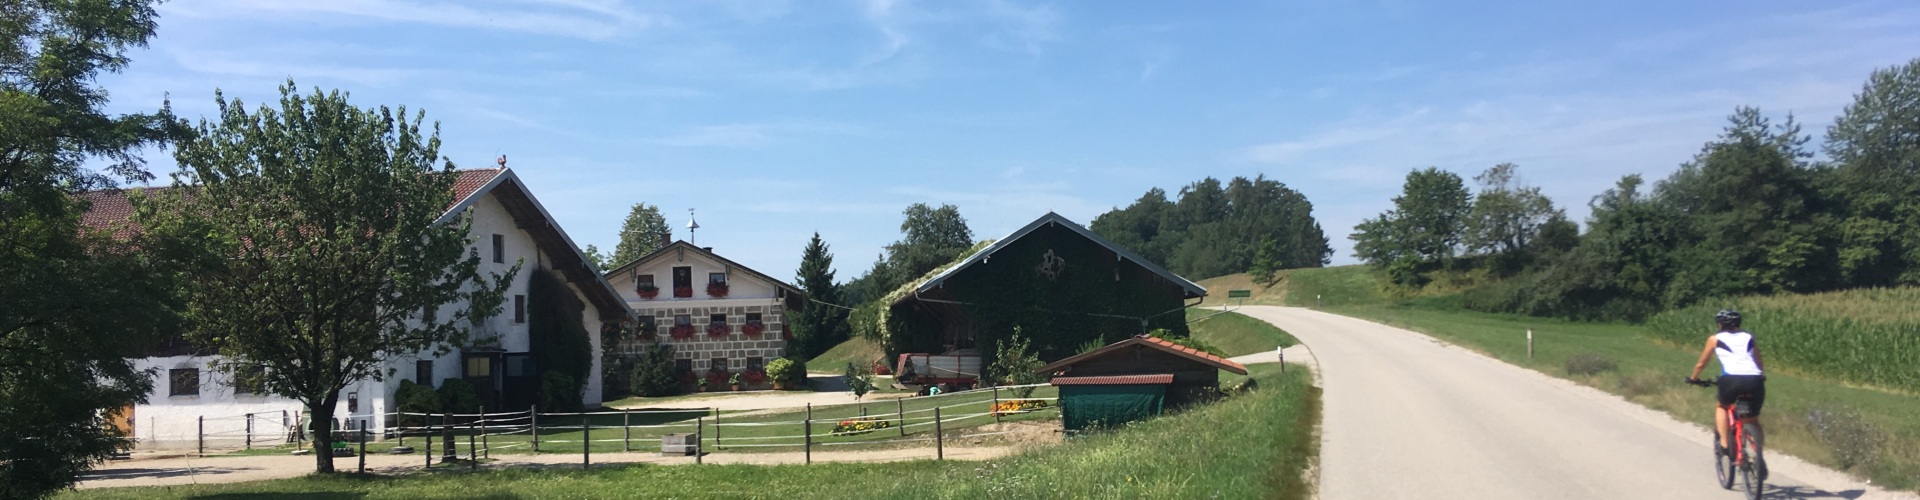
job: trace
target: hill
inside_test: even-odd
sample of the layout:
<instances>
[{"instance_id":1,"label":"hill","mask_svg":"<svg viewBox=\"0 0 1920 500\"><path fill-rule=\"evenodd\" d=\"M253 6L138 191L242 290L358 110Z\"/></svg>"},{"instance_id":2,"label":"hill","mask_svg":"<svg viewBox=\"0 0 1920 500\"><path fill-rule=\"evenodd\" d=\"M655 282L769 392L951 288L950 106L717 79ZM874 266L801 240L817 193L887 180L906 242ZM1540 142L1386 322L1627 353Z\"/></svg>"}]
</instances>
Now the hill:
<instances>
[{"instance_id":1,"label":"hill","mask_svg":"<svg viewBox=\"0 0 1920 500\"><path fill-rule=\"evenodd\" d=\"M1263 287L1254 283L1248 275L1243 273L1210 278L1197 282L1209 291L1202 306L1217 306L1231 304L1258 305L1280 305L1306 307L1320 307L1377 303L1387 300L1370 268L1363 265L1283 270L1276 273L1277 282L1272 287ZM1253 297L1243 300L1230 300L1227 296L1229 290L1250 290Z\"/></svg>"}]
</instances>

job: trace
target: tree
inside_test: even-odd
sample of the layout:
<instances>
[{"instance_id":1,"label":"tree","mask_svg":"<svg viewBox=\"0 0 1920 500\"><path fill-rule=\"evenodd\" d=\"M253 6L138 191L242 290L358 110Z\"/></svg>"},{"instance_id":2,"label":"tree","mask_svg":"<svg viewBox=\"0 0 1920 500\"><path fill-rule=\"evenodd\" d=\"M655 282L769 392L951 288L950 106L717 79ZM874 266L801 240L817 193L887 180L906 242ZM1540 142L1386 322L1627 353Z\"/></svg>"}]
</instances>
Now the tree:
<instances>
[{"instance_id":1,"label":"tree","mask_svg":"<svg viewBox=\"0 0 1920 500\"><path fill-rule=\"evenodd\" d=\"M1131 205L1095 217L1089 229L1153 262L1162 264L1175 272L1191 276L1216 276L1249 270L1264 238L1273 239L1272 256L1274 269L1317 267L1327 264L1332 251L1320 226L1312 217L1312 206L1304 196L1277 181L1260 176L1250 179L1238 176L1224 184L1209 177L1182 188L1178 204L1168 201L1164 190L1152 189Z\"/></svg>"},{"instance_id":2,"label":"tree","mask_svg":"<svg viewBox=\"0 0 1920 500\"><path fill-rule=\"evenodd\" d=\"M1920 142L1914 139L1920 136L1920 58L1899 66L1874 71L1853 103L1844 109L1828 132L1825 149L1836 167L1834 188L1844 194L1846 200L1840 230L1843 242L1838 253L1839 265L1847 281L1863 286L1909 285L1920 284Z\"/></svg>"},{"instance_id":3,"label":"tree","mask_svg":"<svg viewBox=\"0 0 1920 500\"><path fill-rule=\"evenodd\" d=\"M1481 187L1473 203L1467 221L1466 243L1472 249L1495 257L1493 265L1501 274L1517 273L1526 262L1526 252L1545 226L1557 217L1564 219L1563 211L1556 209L1549 198L1542 194L1538 187L1520 185L1517 179L1517 165L1503 162L1474 177Z\"/></svg>"},{"instance_id":4,"label":"tree","mask_svg":"<svg viewBox=\"0 0 1920 500\"><path fill-rule=\"evenodd\" d=\"M876 388L872 381L873 375L870 367L850 362L844 368L843 376L850 389L855 395L857 401Z\"/></svg>"},{"instance_id":5,"label":"tree","mask_svg":"<svg viewBox=\"0 0 1920 500\"><path fill-rule=\"evenodd\" d=\"M153 1L6 2L0 9L0 423L0 496L38 497L71 486L79 475L131 442L106 420L151 393L151 374L134 370L128 356L174 328L175 298L168 274L149 253L84 228L80 217L88 208L84 191L114 188L116 179L134 182L151 179L138 152L144 147L162 143L170 132L167 108L153 114L109 115L102 111L108 92L95 85L102 73L117 72L128 65L127 49L144 46L156 28Z\"/></svg>"},{"instance_id":6,"label":"tree","mask_svg":"<svg viewBox=\"0 0 1920 500\"><path fill-rule=\"evenodd\" d=\"M1421 265L1446 264L1454 257L1466 233L1466 220L1472 206L1471 197L1458 175L1431 167L1409 173L1400 196L1393 198L1394 207L1377 217L1363 221L1350 238L1355 241L1356 256L1378 267L1406 266L1410 263Z\"/></svg>"},{"instance_id":7,"label":"tree","mask_svg":"<svg viewBox=\"0 0 1920 500\"><path fill-rule=\"evenodd\" d=\"M1277 253L1274 240L1269 234L1261 237L1252 265L1247 272L1255 283L1265 286L1271 286L1274 282L1277 264L1274 253Z\"/></svg>"},{"instance_id":8,"label":"tree","mask_svg":"<svg viewBox=\"0 0 1920 500\"><path fill-rule=\"evenodd\" d=\"M833 258L830 248L816 232L804 250L801 264L797 272L796 281L813 303L790 315L788 327L793 329L792 354L808 360L850 337L850 326L847 321L849 310L832 304L841 304L840 287L834 283Z\"/></svg>"},{"instance_id":9,"label":"tree","mask_svg":"<svg viewBox=\"0 0 1920 500\"><path fill-rule=\"evenodd\" d=\"M628 216L623 224L618 244L606 263L612 266L621 266L634 261L660 248L663 234L671 235L671 229L658 207L641 202L633 205ZM604 271L609 268L599 268Z\"/></svg>"},{"instance_id":10,"label":"tree","mask_svg":"<svg viewBox=\"0 0 1920 500\"><path fill-rule=\"evenodd\" d=\"M437 222L453 203L454 164L440 158L437 124L431 135L422 135L423 112L408 120L405 108L355 108L340 91L301 96L291 80L282 86L278 109L264 106L250 114L242 102L217 95L218 121L202 120L177 146L175 156L181 167L172 196L156 197L159 209L142 212L143 225L201 250L186 291L193 325L189 338L217 351L226 366L265 366L265 390L304 403L312 422L330 422L342 389L354 381L388 377L387 359L444 354L467 339L469 325L498 313L517 263L505 273L482 278L478 251L470 249L470 219ZM314 426L315 443L332 442L330 425ZM316 472L333 472L331 456L316 453ZM439 309L452 302L466 304L451 311Z\"/></svg>"},{"instance_id":11,"label":"tree","mask_svg":"<svg viewBox=\"0 0 1920 500\"><path fill-rule=\"evenodd\" d=\"M1033 350L1029 340L1025 338L1020 327L1015 327L1012 336L996 343L994 360L988 371L989 382L997 386L1016 386L1036 384L1045 380L1044 376L1035 372L1045 364ZM1016 396L1022 398L1030 396L1034 387L1021 387L1014 390Z\"/></svg>"},{"instance_id":12,"label":"tree","mask_svg":"<svg viewBox=\"0 0 1920 500\"><path fill-rule=\"evenodd\" d=\"M590 244L580 251L588 262L593 266L596 271L605 272L611 269L609 265L611 261L611 256L599 250L595 245Z\"/></svg>"}]
</instances>

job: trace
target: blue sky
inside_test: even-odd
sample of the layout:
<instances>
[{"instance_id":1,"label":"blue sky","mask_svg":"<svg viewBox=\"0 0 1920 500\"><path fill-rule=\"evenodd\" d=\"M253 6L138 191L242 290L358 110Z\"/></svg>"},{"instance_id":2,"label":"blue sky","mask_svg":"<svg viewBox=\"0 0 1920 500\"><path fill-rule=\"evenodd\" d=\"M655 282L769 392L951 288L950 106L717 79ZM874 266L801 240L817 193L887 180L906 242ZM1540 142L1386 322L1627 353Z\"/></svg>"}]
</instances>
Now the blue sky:
<instances>
[{"instance_id":1,"label":"blue sky","mask_svg":"<svg viewBox=\"0 0 1920 500\"><path fill-rule=\"evenodd\" d=\"M159 34L124 73L101 78L119 112L154 109L169 94L178 114L211 115L214 88L255 105L274 100L280 81L347 90L359 106L405 105L441 122L445 154L464 168L490 167L502 153L576 242L610 249L631 203L656 203L683 229L688 208L699 208L699 243L775 277L791 277L807 238L816 230L834 247L840 280L858 276L897 235L901 209L914 202L956 204L981 239L998 237L1051 210L1083 223L1158 186L1170 192L1201 178L1267 175L1307 194L1336 249L1335 264L1354 262L1347 237L1354 224L1387 208L1407 170L1434 165L1468 177L1498 162L1517 162L1522 175L1583 221L1587 200L1627 173L1662 178L1714 137L1735 105L1754 105L1779 118L1791 111L1818 137L1873 70L1920 57L1920 6L1909 2L1413 2L1392 0L1319 2L701 1L643 3L612 0L176 0L162 5ZM160 177L174 169L170 156L148 155Z\"/></svg>"}]
</instances>

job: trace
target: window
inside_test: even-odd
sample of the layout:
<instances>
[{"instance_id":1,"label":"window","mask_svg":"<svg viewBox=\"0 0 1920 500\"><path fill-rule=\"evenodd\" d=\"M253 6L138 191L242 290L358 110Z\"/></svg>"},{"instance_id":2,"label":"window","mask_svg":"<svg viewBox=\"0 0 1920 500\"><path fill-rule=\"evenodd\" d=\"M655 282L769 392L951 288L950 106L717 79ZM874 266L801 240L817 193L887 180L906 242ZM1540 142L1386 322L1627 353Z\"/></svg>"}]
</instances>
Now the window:
<instances>
[{"instance_id":1,"label":"window","mask_svg":"<svg viewBox=\"0 0 1920 500\"><path fill-rule=\"evenodd\" d=\"M506 376L511 377L530 377L535 375L534 370L534 363L529 354L507 354L505 358L506 362Z\"/></svg>"},{"instance_id":2,"label":"window","mask_svg":"<svg viewBox=\"0 0 1920 500\"><path fill-rule=\"evenodd\" d=\"M655 335L657 331L655 316L639 316L637 322L636 335L640 337L645 337Z\"/></svg>"},{"instance_id":3,"label":"window","mask_svg":"<svg viewBox=\"0 0 1920 500\"><path fill-rule=\"evenodd\" d=\"M492 257L494 263L504 263L504 239L503 235L497 234L492 234Z\"/></svg>"},{"instance_id":4,"label":"window","mask_svg":"<svg viewBox=\"0 0 1920 500\"><path fill-rule=\"evenodd\" d=\"M764 325L761 313L746 313L745 323L752 325Z\"/></svg>"},{"instance_id":5,"label":"window","mask_svg":"<svg viewBox=\"0 0 1920 500\"><path fill-rule=\"evenodd\" d=\"M746 369L749 371L762 371L764 366L763 363L763 358L759 357L748 357L746 361Z\"/></svg>"},{"instance_id":6,"label":"window","mask_svg":"<svg viewBox=\"0 0 1920 500\"><path fill-rule=\"evenodd\" d=\"M465 361L465 372L464 376L470 378L491 377L492 373L491 358L483 356L468 357Z\"/></svg>"},{"instance_id":7,"label":"window","mask_svg":"<svg viewBox=\"0 0 1920 500\"><path fill-rule=\"evenodd\" d=\"M232 384L236 395L257 395L265 393L265 382L266 370L264 365L252 365L254 366L236 369L233 375Z\"/></svg>"},{"instance_id":8,"label":"window","mask_svg":"<svg viewBox=\"0 0 1920 500\"><path fill-rule=\"evenodd\" d=\"M643 274L639 275L636 275L635 279L636 283L636 287L642 288L655 287L654 282L654 276L651 274Z\"/></svg>"},{"instance_id":9,"label":"window","mask_svg":"<svg viewBox=\"0 0 1920 500\"><path fill-rule=\"evenodd\" d=\"M690 315L682 314L680 315L675 315L674 324L676 326L692 327Z\"/></svg>"},{"instance_id":10,"label":"window","mask_svg":"<svg viewBox=\"0 0 1920 500\"><path fill-rule=\"evenodd\" d=\"M526 299L525 295L514 295L514 323L526 323Z\"/></svg>"},{"instance_id":11,"label":"window","mask_svg":"<svg viewBox=\"0 0 1920 500\"><path fill-rule=\"evenodd\" d=\"M689 298L693 296L693 286L691 280L692 272L691 267L674 267L672 270L673 288L673 296L677 298Z\"/></svg>"},{"instance_id":12,"label":"window","mask_svg":"<svg viewBox=\"0 0 1920 500\"><path fill-rule=\"evenodd\" d=\"M725 325L727 322L727 314L714 314L710 316L710 324L717 325Z\"/></svg>"},{"instance_id":13,"label":"window","mask_svg":"<svg viewBox=\"0 0 1920 500\"><path fill-rule=\"evenodd\" d=\"M709 371L727 371L728 367L728 358L714 358L710 360Z\"/></svg>"},{"instance_id":14,"label":"window","mask_svg":"<svg viewBox=\"0 0 1920 500\"><path fill-rule=\"evenodd\" d=\"M432 360L417 360L416 364L415 383L421 385L428 387L433 387L433 377L434 373Z\"/></svg>"},{"instance_id":15,"label":"window","mask_svg":"<svg viewBox=\"0 0 1920 500\"><path fill-rule=\"evenodd\" d=\"M199 392L199 370L194 368L169 369L169 396L197 396Z\"/></svg>"},{"instance_id":16,"label":"window","mask_svg":"<svg viewBox=\"0 0 1920 500\"><path fill-rule=\"evenodd\" d=\"M709 283L714 284L727 284L727 275L724 273L709 273Z\"/></svg>"}]
</instances>

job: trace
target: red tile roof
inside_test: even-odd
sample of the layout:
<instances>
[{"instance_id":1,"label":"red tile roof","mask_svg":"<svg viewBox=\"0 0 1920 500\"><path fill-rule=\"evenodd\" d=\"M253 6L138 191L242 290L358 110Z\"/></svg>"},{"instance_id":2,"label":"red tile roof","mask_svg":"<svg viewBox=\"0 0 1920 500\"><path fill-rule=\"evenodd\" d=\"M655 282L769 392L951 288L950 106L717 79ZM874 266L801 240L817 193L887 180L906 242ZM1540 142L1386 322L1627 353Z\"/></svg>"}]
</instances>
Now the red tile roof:
<instances>
[{"instance_id":1,"label":"red tile roof","mask_svg":"<svg viewBox=\"0 0 1920 500\"><path fill-rule=\"evenodd\" d=\"M1081 377L1055 377L1050 382L1054 386L1075 385L1148 385L1171 384L1174 378L1174 374L1150 374L1144 375L1091 376Z\"/></svg>"},{"instance_id":2,"label":"red tile roof","mask_svg":"<svg viewBox=\"0 0 1920 500\"><path fill-rule=\"evenodd\" d=\"M1191 347L1182 346L1163 339L1152 337L1138 337L1149 343L1155 344L1163 348L1173 350L1220 364L1236 368L1244 375L1245 369L1244 365Z\"/></svg>"},{"instance_id":3,"label":"red tile roof","mask_svg":"<svg viewBox=\"0 0 1920 500\"><path fill-rule=\"evenodd\" d=\"M1134 345L1145 346L1166 352L1201 363L1243 375L1247 374L1246 368L1241 364L1193 348L1181 346L1168 341L1144 335L1139 335L1097 349L1054 362L1035 370L1036 373L1048 374L1061 371L1083 361L1102 356L1112 351Z\"/></svg>"},{"instance_id":4,"label":"red tile roof","mask_svg":"<svg viewBox=\"0 0 1920 500\"><path fill-rule=\"evenodd\" d=\"M112 229L114 238L125 239L138 229L133 227L131 221L134 212L126 193L133 190L155 193L176 188L170 187L152 187L89 191L81 193L77 197L90 203L90 207L82 217L82 222L86 227L103 230ZM453 202L448 208L458 205L505 171L498 169L455 170L456 179L453 188L454 193Z\"/></svg>"}]
</instances>

